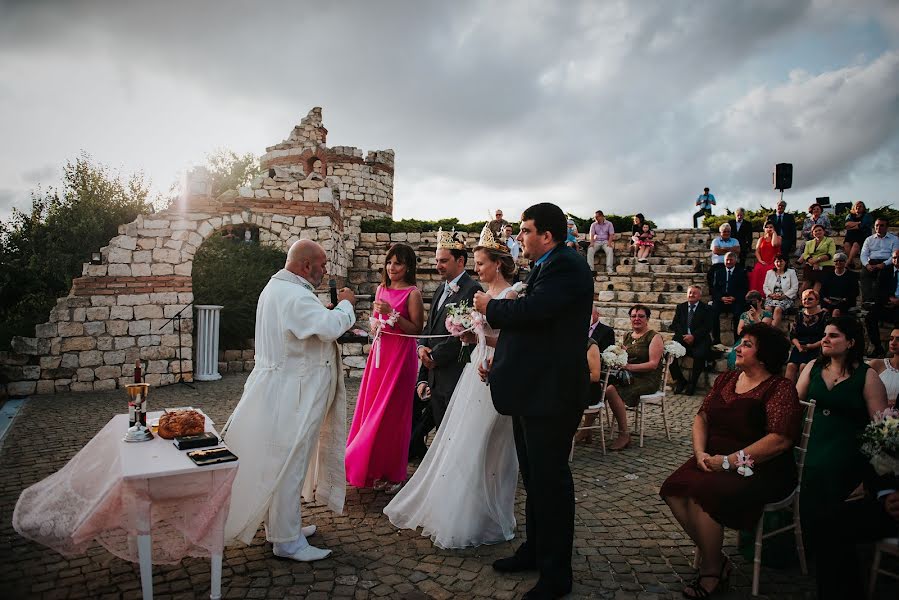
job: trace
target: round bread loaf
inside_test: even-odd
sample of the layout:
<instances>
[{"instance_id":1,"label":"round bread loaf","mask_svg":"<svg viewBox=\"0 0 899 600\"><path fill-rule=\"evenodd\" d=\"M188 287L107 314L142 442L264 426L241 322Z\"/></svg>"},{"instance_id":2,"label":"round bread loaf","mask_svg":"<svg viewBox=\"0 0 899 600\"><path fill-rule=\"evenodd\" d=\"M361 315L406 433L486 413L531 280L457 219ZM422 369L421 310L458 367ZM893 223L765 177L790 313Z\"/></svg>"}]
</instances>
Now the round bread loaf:
<instances>
[{"instance_id":1,"label":"round bread loaf","mask_svg":"<svg viewBox=\"0 0 899 600\"><path fill-rule=\"evenodd\" d=\"M203 433L205 429L205 419L204 415L194 410L185 410L169 412L162 415L159 420L158 435L165 439L170 439Z\"/></svg>"}]
</instances>

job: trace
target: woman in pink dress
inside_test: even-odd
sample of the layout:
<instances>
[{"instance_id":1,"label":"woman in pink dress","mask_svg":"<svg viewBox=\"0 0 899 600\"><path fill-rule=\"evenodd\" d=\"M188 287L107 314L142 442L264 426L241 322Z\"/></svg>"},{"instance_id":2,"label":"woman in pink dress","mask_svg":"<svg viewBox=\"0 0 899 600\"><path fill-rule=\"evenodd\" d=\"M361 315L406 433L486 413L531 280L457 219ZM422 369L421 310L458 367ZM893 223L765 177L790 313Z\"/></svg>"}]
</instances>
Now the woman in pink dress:
<instances>
[{"instance_id":1,"label":"woman in pink dress","mask_svg":"<svg viewBox=\"0 0 899 600\"><path fill-rule=\"evenodd\" d=\"M416 284L416 257L412 248L404 244L396 244L388 250L381 283L377 289L372 307L373 329L380 328L382 332L378 341L379 349L374 345L367 360L348 438L345 459L347 482L356 487L386 488L394 493L406 479L408 451L411 433L412 403L418 367L415 336L422 331L424 319L423 300ZM404 334L410 337L389 334Z\"/></svg>"},{"instance_id":2,"label":"woman in pink dress","mask_svg":"<svg viewBox=\"0 0 899 600\"><path fill-rule=\"evenodd\" d=\"M752 270L749 274L749 286L750 290L757 291L764 295L764 284L767 272L774 268L774 259L780 252L781 240L775 231L773 222L767 221L764 226L763 232L758 240L755 251L756 262Z\"/></svg>"}]
</instances>

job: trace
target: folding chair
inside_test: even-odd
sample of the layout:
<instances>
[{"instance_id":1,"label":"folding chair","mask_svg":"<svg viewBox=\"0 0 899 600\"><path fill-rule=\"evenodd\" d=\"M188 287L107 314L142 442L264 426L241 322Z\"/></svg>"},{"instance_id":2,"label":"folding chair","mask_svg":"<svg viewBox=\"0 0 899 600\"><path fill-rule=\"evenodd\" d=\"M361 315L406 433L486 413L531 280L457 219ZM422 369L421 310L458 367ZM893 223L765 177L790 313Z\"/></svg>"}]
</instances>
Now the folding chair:
<instances>
[{"instance_id":1,"label":"folding chair","mask_svg":"<svg viewBox=\"0 0 899 600\"><path fill-rule=\"evenodd\" d=\"M640 437L639 447L644 447L644 424L645 406L648 405L661 406L663 421L667 439L671 441L670 430L667 417L667 410L665 402L666 394L667 378L670 365L674 359L673 354L665 354L662 359L664 361L660 387L658 391L650 394L641 395L638 403L634 408L634 425Z\"/></svg>"},{"instance_id":2,"label":"folding chair","mask_svg":"<svg viewBox=\"0 0 899 600\"><path fill-rule=\"evenodd\" d=\"M601 383L602 391L599 400L595 403L588 406L584 411L583 416L595 415L597 419L593 425L588 426L580 425L575 432L575 437L578 432L598 429L600 433L601 446L603 455L606 455L605 430L602 422L604 413L606 421L606 425L611 429L611 424L607 405L605 401L606 391L612 371L611 369L603 369L601 373ZM573 437L569 459L569 463L573 458L575 442Z\"/></svg>"}]
</instances>

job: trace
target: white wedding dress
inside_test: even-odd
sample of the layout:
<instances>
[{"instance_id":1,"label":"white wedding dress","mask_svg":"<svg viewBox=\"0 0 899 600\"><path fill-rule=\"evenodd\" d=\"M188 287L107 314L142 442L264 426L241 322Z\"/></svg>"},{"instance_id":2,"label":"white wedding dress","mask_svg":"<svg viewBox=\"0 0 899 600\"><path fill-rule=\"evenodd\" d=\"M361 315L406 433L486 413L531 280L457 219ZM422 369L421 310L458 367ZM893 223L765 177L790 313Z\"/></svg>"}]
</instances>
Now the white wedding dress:
<instances>
[{"instance_id":1,"label":"white wedding dress","mask_svg":"<svg viewBox=\"0 0 899 600\"><path fill-rule=\"evenodd\" d=\"M430 537L436 546L443 549L462 548L512 540L515 529L514 503L518 476L518 464L514 441L511 417L498 414L494 408L489 387L480 379L477 369L485 354L476 347L458 382L450 401L442 424L424 458L412 477L385 508L384 512L395 526L401 529L422 528L422 535ZM493 348L486 347L486 355L492 358ZM488 336L499 333L487 327Z\"/></svg>"}]
</instances>

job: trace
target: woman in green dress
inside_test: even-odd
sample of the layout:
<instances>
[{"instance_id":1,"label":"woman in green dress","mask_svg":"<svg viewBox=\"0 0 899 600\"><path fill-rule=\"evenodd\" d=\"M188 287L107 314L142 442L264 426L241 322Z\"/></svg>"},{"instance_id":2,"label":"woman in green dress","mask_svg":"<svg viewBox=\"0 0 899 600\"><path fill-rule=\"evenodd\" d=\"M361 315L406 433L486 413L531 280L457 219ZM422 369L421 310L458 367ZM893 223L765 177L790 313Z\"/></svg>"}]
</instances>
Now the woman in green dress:
<instances>
[{"instance_id":1,"label":"woman in green dress","mask_svg":"<svg viewBox=\"0 0 899 600\"><path fill-rule=\"evenodd\" d=\"M867 459L860 452L860 436L874 413L887 407L885 387L875 371L863 361L864 339L861 325L853 317L837 317L827 324L822 342L822 356L805 366L797 384L797 392L801 400L815 399L816 405L801 485L800 510L804 535L814 535L810 525L824 512L843 502L860 483L865 473Z\"/></svg>"},{"instance_id":2,"label":"woman in green dress","mask_svg":"<svg viewBox=\"0 0 899 600\"><path fill-rule=\"evenodd\" d=\"M628 353L628 364L623 367L624 375L630 379L629 383L610 384L606 391L606 398L618 424L619 435L609 446L609 450L623 450L630 444L630 437L627 424L627 407L633 407L638 404L640 396L658 391L661 382L662 360L664 345L661 335L649 328L648 324L651 312L648 307L638 304L630 307L629 314L632 331L626 334L622 345Z\"/></svg>"}]
</instances>

